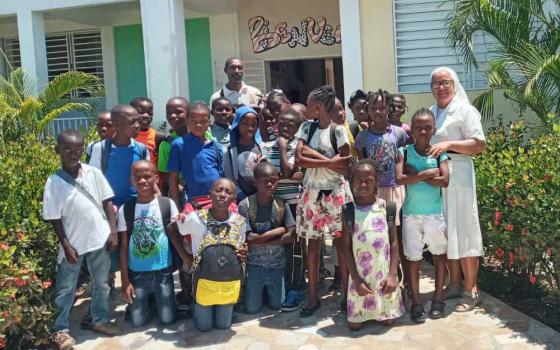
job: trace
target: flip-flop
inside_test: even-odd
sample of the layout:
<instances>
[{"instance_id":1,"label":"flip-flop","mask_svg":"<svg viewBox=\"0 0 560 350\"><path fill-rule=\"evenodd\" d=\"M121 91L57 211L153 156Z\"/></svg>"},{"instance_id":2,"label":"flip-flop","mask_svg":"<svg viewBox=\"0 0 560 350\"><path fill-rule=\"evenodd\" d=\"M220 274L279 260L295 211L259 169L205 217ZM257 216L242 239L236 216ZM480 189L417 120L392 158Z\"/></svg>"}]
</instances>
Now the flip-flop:
<instances>
[{"instance_id":1,"label":"flip-flop","mask_svg":"<svg viewBox=\"0 0 560 350\"><path fill-rule=\"evenodd\" d=\"M459 298L463 296L463 289L459 287L446 287L443 292L443 300L451 299L455 298Z\"/></svg>"},{"instance_id":2,"label":"flip-flop","mask_svg":"<svg viewBox=\"0 0 560 350\"><path fill-rule=\"evenodd\" d=\"M442 317L444 313L444 311L445 303L438 301L432 300L431 307L429 313L429 317L432 319L438 319Z\"/></svg>"},{"instance_id":3,"label":"flip-flop","mask_svg":"<svg viewBox=\"0 0 560 350\"><path fill-rule=\"evenodd\" d=\"M425 313L422 305L420 304L416 304L411 306L411 312L410 310L411 320L415 323L424 323L425 321Z\"/></svg>"},{"instance_id":4,"label":"flip-flop","mask_svg":"<svg viewBox=\"0 0 560 350\"><path fill-rule=\"evenodd\" d=\"M471 311L477 306L482 303L479 297L478 292L464 291L461 298L457 303L455 306L454 310L457 312L467 312Z\"/></svg>"}]
</instances>

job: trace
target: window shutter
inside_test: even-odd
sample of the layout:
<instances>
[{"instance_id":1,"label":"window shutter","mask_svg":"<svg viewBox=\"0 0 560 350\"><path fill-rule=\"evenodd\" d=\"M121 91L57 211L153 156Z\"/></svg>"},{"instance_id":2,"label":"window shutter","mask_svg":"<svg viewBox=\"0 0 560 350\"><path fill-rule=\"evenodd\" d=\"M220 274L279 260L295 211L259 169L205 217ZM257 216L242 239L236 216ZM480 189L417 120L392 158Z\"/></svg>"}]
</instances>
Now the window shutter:
<instances>
[{"instance_id":1,"label":"window shutter","mask_svg":"<svg viewBox=\"0 0 560 350\"><path fill-rule=\"evenodd\" d=\"M244 70L244 75L243 79L246 84L258 88L264 94L266 90L265 65L264 61L251 61L243 60Z\"/></svg>"},{"instance_id":2,"label":"window shutter","mask_svg":"<svg viewBox=\"0 0 560 350\"><path fill-rule=\"evenodd\" d=\"M439 66L448 66L456 71L465 89L478 89L486 87L486 75L487 63L490 56L488 52L489 44L482 35L475 37L475 48L480 67L479 71L474 71L465 65L447 40L446 35L445 22L453 7L453 3L447 0L394 0L395 31L397 76L398 88L400 92L430 92L429 78L431 71Z\"/></svg>"},{"instance_id":3,"label":"window shutter","mask_svg":"<svg viewBox=\"0 0 560 350\"><path fill-rule=\"evenodd\" d=\"M6 58L9 64L14 69L21 67L20 48L18 39L3 39L4 44L3 46L3 50L6 56Z\"/></svg>"}]
</instances>

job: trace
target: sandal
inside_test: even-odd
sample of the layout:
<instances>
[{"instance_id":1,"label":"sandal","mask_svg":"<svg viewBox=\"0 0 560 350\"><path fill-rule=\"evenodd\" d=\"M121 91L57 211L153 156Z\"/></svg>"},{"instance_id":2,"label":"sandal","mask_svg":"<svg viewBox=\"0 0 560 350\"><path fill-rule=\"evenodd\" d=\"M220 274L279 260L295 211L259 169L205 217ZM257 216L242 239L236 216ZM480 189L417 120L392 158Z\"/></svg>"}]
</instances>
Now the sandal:
<instances>
[{"instance_id":1,"label":"sandal","mask_svg":"<svg viewBox=\"0 0 560 350\"><path fill-rule=\"evenodd\" d=\"M463 289L459 287L453 287L447 286L443 291L443 300L458 298L461 298L463 295Z\"/></svg>"},{"instance_id":2,"label":"sandal","mask_svg":"<svg viewBox=\"0 0 560 350\"><path fill-rule=\"evenodd\" d=\"M321 306L321 305L320 301L317 301L315 305L312 307L304 306L300 311L300 317L302 318L306 318L312 316Z\"/></svg>"},{"instance_id":3,"label":"sandal","mask_svg":"<svg viewBox=\"0 0 560 350\"><path fill-rule=\"evenodd\" d=\"M442 317L444 313L444 311L445 303L444 303L440 301L432 300L431 307L429 313L429 317L432 319L438 319Z\"/></svg>"},{"instance_id":4,"label":"sandal","mask_svg":"<svg viewBox=\"0 0 560 350\"><path fill-rule=\"evenodd\" d=\"M109 321L99 325L92 324L92 330L109 336L117 336L122 334L123 332L122 328L115 324L115 323Z\"/></svg>"},{"instance_id":5,"label":"sandal","mask_svg":"<svg viewBox=\"0 0 560 350\"><path fill-rule=\"evenodd\" d=\"M455 307L455 311L458 312L467 312L472 310L481 303L478 292L464 291L461 298L457 303Z\"/></svg>"},{"instance_id":6,"label":"sandal","mask_svg":"<svg viewBox=\"0 0 560 350\"><path fill-rule=\"evenodd\" d=\"M414 304L416 305L412 305L410 313L411 315L411 320L415 323L424 323L425 321L425 313L423 307L423 305L419 304Z\"/></svg>"}]
</instances>

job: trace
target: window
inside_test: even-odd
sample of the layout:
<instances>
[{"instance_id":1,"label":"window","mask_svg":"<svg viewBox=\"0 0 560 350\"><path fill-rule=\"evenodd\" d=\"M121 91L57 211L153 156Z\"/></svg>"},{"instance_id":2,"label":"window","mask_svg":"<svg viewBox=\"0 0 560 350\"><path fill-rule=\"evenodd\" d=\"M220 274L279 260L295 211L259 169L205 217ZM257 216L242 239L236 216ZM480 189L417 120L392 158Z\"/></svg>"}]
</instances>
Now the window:
<instances>
[{"instance_id":1,"label":"window","mask_svg":"<svg viewBox=\"0 0 560 350\"><path fill-rule=\"evenodd\" d=\"M46 47L48 74L49 81L58 75L65 72L72 71L81 71L95 75L103 80L103 66L101 36L100 31L82 31L75 32L52 34L46 35ZM21 67L20 49L18 39L4 39L4 50L6 57L13 68L17 68ZM75 92L75 97L85 97L88 95L83 92Z\"/></svg>"},{"instance_id":2,"label":"window","mask_svg":"<svg viewBox=\"0 0 560 350\"><path fill-rule=\"evenodd\" d=\"M482 35L475 37L474 44L480 67L478 71L463 64L460 56L456 53L447 40L445 26L446 19L453 7L453 3L447 0L394 0L394 7L397 78L399 92L430 92L429 77L432 70L439 66L448 66L456 71L464 87L468 90L485 88L487 84L486 75L487 63L490 58L489 45Z\"/></svg>"}]
</instances>

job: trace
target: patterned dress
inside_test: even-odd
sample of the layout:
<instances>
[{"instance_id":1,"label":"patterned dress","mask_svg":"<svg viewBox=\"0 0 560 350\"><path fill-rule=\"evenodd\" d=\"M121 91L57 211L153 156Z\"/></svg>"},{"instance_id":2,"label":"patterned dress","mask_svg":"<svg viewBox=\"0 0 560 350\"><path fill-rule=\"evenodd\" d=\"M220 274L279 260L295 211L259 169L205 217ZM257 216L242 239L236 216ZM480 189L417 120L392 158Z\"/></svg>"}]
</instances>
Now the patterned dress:
<instances>
[{"instance_id":1,"label":"patterned dress","mask_svg":"<svg viewBox=\"0 0 560 350\"><path fill-rule=\"evenodd\" d=\"M381 282L389 272L390 264L390 246L389 235L386 218L385 201L379 200L375 204L367 206L355 206L355 224L352 237L353 254L358 273L362 278L375 293L362 297L357 292L355 283L350 276L349 283L347 305L347 316L349 322L358 323L370 320L380 321L397 318L405 314L405 307L402 300L400 288L390 295L384 295L380 286Z\"/></svg>"}]
</instances>

